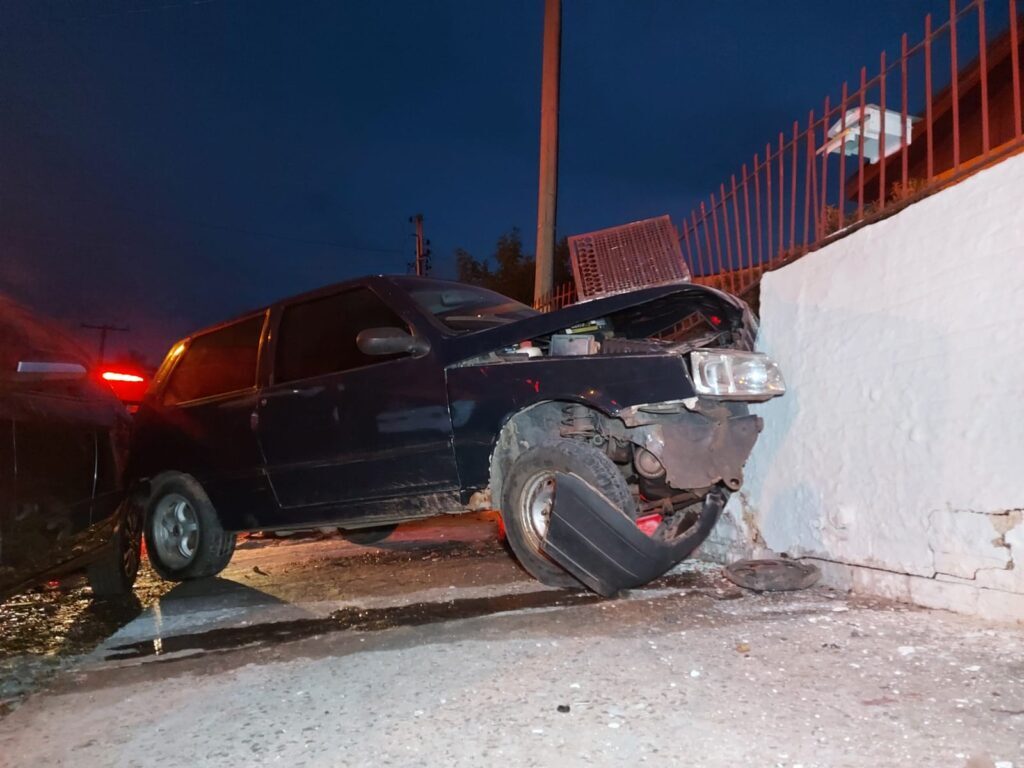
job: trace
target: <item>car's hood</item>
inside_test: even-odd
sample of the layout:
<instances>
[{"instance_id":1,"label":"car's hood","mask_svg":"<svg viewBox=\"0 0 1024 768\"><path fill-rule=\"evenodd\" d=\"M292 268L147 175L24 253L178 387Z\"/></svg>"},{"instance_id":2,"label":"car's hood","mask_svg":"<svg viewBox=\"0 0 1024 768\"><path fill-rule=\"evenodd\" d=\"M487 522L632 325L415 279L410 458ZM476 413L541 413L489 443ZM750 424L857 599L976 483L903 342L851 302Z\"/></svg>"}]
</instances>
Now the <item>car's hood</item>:
<instances>
[{"instance_id":1,"label":"car's hood","mask_svg":"<svg viewBox=\"0 0 1024 768\"><path fill-rule=\"evenodd\" d=\"M611 319L617 335L632 338L651 337L670 329L695 311L720 318L723 330L745 329L752 342L756 332L756 321L748 306L741 299L713 288L689 283L645 289L571 305L562 309L451 339L451 362L516 344L521 341L549 334L604 317Z\"/></svg>"}]
</instances>

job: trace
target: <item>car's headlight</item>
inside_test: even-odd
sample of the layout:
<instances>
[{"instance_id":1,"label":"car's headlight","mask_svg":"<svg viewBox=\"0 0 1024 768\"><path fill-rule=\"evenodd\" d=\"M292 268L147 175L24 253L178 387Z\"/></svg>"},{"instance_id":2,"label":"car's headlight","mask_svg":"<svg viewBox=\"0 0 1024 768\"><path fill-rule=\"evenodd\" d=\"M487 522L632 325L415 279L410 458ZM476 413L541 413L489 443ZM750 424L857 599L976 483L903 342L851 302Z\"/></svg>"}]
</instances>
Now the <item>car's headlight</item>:
<instances>
[{"instance_id":1,"label":"car's headlight","mask_svg":"<svg viewBox=\"0 0 1024 768\"><path fill-rule=\"evenodd\" d=\"M784 394L785 384L778 365L765 354L722 349L703 349L693 351L690 356L693 382L698 393L716 398L751 401L760 401Z\"/></svg>"}]
</instances>

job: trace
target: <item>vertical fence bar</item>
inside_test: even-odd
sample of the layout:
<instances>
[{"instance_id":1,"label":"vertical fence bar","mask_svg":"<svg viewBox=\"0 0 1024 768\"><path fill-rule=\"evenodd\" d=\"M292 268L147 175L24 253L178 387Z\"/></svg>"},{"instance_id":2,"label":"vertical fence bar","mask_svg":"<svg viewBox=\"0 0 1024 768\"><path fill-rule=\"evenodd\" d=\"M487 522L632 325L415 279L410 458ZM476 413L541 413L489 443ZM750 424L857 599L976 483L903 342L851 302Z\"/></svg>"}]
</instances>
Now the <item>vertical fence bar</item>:
<instances>
[{"instance_id":1,"label":"vertical fence bar","mask_svg":"<svg viewBox=\"0 0 1024 768\"><path fill-rule=\"evenodd\" d=\"M987 37L986 33L984 0L977 0L978 25L980 94L981 106L982 154L987 156L990 146L988 99Z\"/></svg>"},{"instance_id":2,"label":"vertical fence bar","mask_svg":"<svg viewBox=\"0 0 1024 768\"><path fill-rule=\"evenodd\" d=\"M732 255L730 228L726 193L724 182L720 187L723 227L726 246L724 266L720 271L727 271L731 269L733 260Z\"/></svg>"},{"instance_id":3,"label":"vertical fence bar","mask_svg":"<svg viewBox=\"0 0 1024 768\"><path fill-rule=\"evenodd\" d=\"M1022 124L1019 51L1017 5L1017 0L1009 0L1009 15L1010 27L1013 105L1014 133L1015 138L1020 138L1022 134Z\"/></svg>"},{"instance_id":4,"label":"vertical fence bar","mask_svg":"<svg viewBox=\"0 0 1024 768\"><path fill-rule=\"evenodd\" d=\"M901 40L901 111L900 134L901 168L901 193L904 198L908 193L908 173L909 169L908 146L906 128L908 119L907 50L907 34L903 33Z\"/></svg>"},{"instance_id":5,"label":"vertical fence bar","mask_svg":"<svg viewBox=\"0 0 1024 768\"><path fill-rule=\"evenodd\" d=\"M812 146L813 140L814 113L812 109L809 113L806 135L807 153L805 164L804 215L802 245L802 251L806 253L809 245L809 228L813 210L811 198L813 186L812 177L812 170L815 165ZM816 218L818 212L814 211L813 215Z\"/></svg>"},{"instance_id":6,"label":"vertical fence bar","mask_svg":"<svg viewBox=\"0 0 1024 768\"><path fill-rule=\"evenodd\" d=\"M862 67L860 82L860 100L858 122L858 196L857 221L863 220L864 202L864 136L867 80L866 79L866 67Z\"/></svg>"},{"instance_id":7,"label":"vertical fence bar","mask_svg":"<svg viewBox=\"0 0 1024 768\"><path fill-rule=\"evenodd\" d=\"M711 225L708 218L708 214L705 210L702 203L702 225L705 231L707 264L707 270L705 276L713 274L715 270L714 265L714 250L711 243Z\"/></svg>"},{"instance_id":8,"label":"vertical fence bar","mask_svg":"<svg viewBox=\"0 0 1024 768\"><path fill-rule=\"evenodd\" d=\"M749 181L746 164L742 165L745 214L745 220L747 240L747 267L752 266L753 260L752 235L750 210L749 191ZM756 153L754 157L755 178L756 180L756 171L757 157Z\"/></svg>"},{"instance_id":9,"label":"vertical fence bar","mask_svg":"<svg viewBox=\"0 0 1024 768\"><path fill-rule=\"evenodd\" d=\"M684 220L682 230L683 240L688 266L691 272L691 275L695 273L693 257L689 236L689 223Z\"/></svg>"},{"instance_id":10,"label":"vertical fence bar","mask_svg":"<svg viewBox=\"0 0 1024 768\"><path fill-rule=\"evenodd\" d=\"M779 165L779 177L778 234L778 245L776 253L776 258L781 257L784 251L784 247L783 243L784 237L784 214L783 210L784 206L784 163L783 159L784 149L784 141L783 134L780 130L779 137L779 151L778 155Z\"/></svg>"},{"instance_id":11,"label":"vertical fence bar","mask_svg":"<svg viewBox=\"0 0 1024 768\"><path fill-rule=\"evenodd\" d=\"M827 220L827 194L828 190L827 186L828 168L828 152L822 151L821 185L820 211L819 222L820 229L818 235L819 239L826 234ZM826 95L824 103L824 108L822 120L822 150L827 146L828 140L828 136L830 105L830 99Z\"/></svg>"},{"instance_id":12,"label":"vertical fence bar","mask_svg":"<svg viewBox=\"0 0 1024 768\"><path fill-rule=\"evenodd\" d=\"M846 106L848 95L848 86L845 80L842 85L840 110L841 114L841 125L840 134L842 141L840 146L839 169L838 227L838 229L842 229L844 225L845 215L846 184L845 164L846 150L845 152L847 120L847 110Z\"/></svg>"},{"instance_id":13,"label":"vertical fence bar","mask_svg":"<svg viewBox=\"0 0 1024 768\"><path fill-rule=\"evenodd\" d=\"M773 214L772 207L773 191L771 171L771 144L767 142L766 147L765 163L766 173L766 185L765 189L767 234L766 245L766 252L768 261L772 261L773 255L774 240L773 233ZM759 263L763 263L762 259Z\"/></svg>"},{"instance_id":14,"label":"vertical fence bar","mask_svg":"<svg viewBox=\"0 0 1024 768\"><path fill-rule=\"evenodd\" d=\"M714 228L715 242L715 253L717 257L717 263L718 267L717 272L721 272L722 256L721 242L718 223L717 208L715 201L714 192L710 197L711 211L710 211ZM712 272L715 273L714 266Z\"/></svg>"},{"instance_id":15,"label":"vertical fence bar","mask_svg":"<svg viewBox=\"0 0 1024 768\"><path fill-rule=\"evenodd\" d=\"M932 110L932 85L931 52L932 31L931 26L931 14L927 14L925 18L925 38L924 42L925 76L926 120L925 118L927 168L926 175L927 182L930 183L934 175L933 129ZM1011 4L1016 0L1010 0Z\"/></svg>"},{"instance_id":16,"label":"vertical fence bar","mask_svg":"<svg viewBox=\"0 0 1024 768\"><path fill-rule=\"evenodd\" d=\"M696 210L691 212L694 235L694 241L696 248L698 261L697 262L700 269L700 274L704 275L704 258L701 246L701 242L697 222ZM702 216L703 214L703 202L701 205Z\"/></svg>"},{"instance_id":17,"label":"vertical fence bar","mask_svg":"<svg viewBox=\"0 0 1024 768\"><path fill-rule=\"evenodd\" d=\"M761 230L761 170L757 152L754 155L754 219L757 223L758 229L758 263L764 262L764 251L763 238ZM751 250L751 263L747 266L754 266L754 252ZM771 181L769 178L768 187L771 188ZM771 213L769 213L767 218L771 219ZM769 245L771 241L771 237L769 236ZM767 199L771 200L770 194Z\"/></svg>"},{"instance_id":18,"label":"vertical fence bar","mask_svg":"<svg viewBox=\"0 0 1024 768\"><path fill-rule=\"evenodd\" d=\"M797 153L799 141L799 133L798 122L794 120L793 127L792 154L791 183L790 208L790 226L789 247L792 251L795 247L796 202L797 188L797 164L798 162Z\"/></svg>"},{"instance_id":19,"label":"vertical fence bar","mask_svg":"<svg viewBox=\"0 0 1024 768\"><path fill-rule=\"evenodd\" d=\"M956 0L950 0L950 27L951 83L953 147L953 163L954 169L958 170L960 165L960 135L959 112L959 76L957 58L957 36L956 27L957 15Z\"/></svg>"},{"instance_id":20,"label":"vertical fence bar","mask_svg":"<svg viewBox=\"0 0 1024 768\"><path fill-rule=\"evenodd\" d=\"M887 159L886 150L886 135L885 131L886 111L886 54L884 50L880 53L880 120L879 143L879 183L878 206L880 211L885 205L885 188Z\"/></svg>"},{"instance_id":21,"label":"vertical fence bar","mask_svg":"<svg viewBox=\"0 0 1024 768\"><path fill-rule=\"evenodd\" d=\"M820 235L821 224L819 216L818 181L818 173L815 155L816 149L816 133L813 120L809 122L807 134L807 162L810 168L810 182L811 210L813 218L813 224L814 242L816 243Z\"/></svg>"},{"instance_id":22,"label":"vertical fence bar","mask_svg":"<svg viewBox=\"0 0 1024 768\"><path fill-rule=\"evenodd\" d=\"M735 178L735 174L731 174L731 189L733 204L734 223L736 239L736 258L734 263L730 264L730 274L734 279L738 273L735 271L742 267L742 247L739 216L738 199L737 188ZM735 285L731 282L732 293L735 292Z\"/></svg>"}]
</instances>

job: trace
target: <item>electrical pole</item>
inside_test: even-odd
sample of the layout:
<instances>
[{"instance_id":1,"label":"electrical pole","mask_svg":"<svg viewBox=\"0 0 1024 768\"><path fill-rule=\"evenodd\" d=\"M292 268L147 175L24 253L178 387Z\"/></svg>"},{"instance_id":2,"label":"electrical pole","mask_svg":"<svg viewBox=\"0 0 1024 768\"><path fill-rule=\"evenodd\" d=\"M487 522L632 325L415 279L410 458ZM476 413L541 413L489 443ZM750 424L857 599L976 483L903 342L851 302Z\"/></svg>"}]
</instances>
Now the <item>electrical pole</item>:
<instances>
[{"instance_id":1,"label":"electrical pole","mask_svg":"<svg viewBox=\"0 0 1024 768\"><path fill-rule=\"evenodd\" d=\"M430 241L424 238L423 223L423 214L416 214L408 220L416 225L416 253L414 267L414 273L418 276L425 276L429 274L430 268Z\"/></svg>"},{"instance_id":2,"label":"electrical pole","mask_svg":"<svg viewBox=\"0 0 1024 768\"><path fill-rule=\"evenodd\" d=\"M98 363L102 364L104 360L105 351L108 332L127 332L131 328L127 326L115 326L107 324L99 324L97 325L85 323L81 323L80 326L87 329L98 330L100 333L100 337Z\"/></svg>"},{"instance_id":3,"label":"electrical pole","mask_svg":"<svg viewBox=\"0 0 1024 768\"><path fill-rule=\"evenodd\" d=\"M561 31L561 0L545 0L545 11L543 45L538 210L535 274L534 303L538 304L551 293L553 286L553 259L555 240L557 189L557 173L559 82Z\"/></svg>"}]
</instances>

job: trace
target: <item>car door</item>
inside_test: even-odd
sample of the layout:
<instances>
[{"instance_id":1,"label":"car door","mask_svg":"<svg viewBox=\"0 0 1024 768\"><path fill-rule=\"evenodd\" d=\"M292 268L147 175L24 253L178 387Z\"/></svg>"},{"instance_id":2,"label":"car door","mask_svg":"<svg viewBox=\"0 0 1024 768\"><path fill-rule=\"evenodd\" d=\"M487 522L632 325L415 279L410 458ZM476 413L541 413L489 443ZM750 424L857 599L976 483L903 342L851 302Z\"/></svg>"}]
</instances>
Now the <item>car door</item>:
<instances>
[{"instance_id":1,"label":"car door","mask_svg":"<svg viewBox=\"0 0 1024 768\"><path fill-rule=\"evenodd\" d=\"M88 552L94 545L90 538L91 508L95 485L97 432L104 424L100 414L90 405L95 383L88 381L85 356L63 335L18 306L0 297L0 468L0 562L4 566L0 581L9 584L25 581Z\"/></svg>"},{"instance_id":2,"label":"car door","mask_svg":"<svg viewBox=\"0 0 1024 768\"><path fill-rule=\"evenodd\" d=\"M273 488L281 506L290 512L282 517L283 524L324 519L324 506L449 491L458 487L443 371L430 353L371 356L360 351L355 339L363 329L389 327L409 330L409 326L369 287L357 287L284 305L276 334L272 385L261 394L258 414L259 434ZM337 511L339 521L353 514Z\"/></svg>"},{"instance_id":3,"label":"car door","mask_svg":"<svg viewBox=\"0 0 1024 768\"><path fill-rule=\"evenodd\" d=\"M15 395L20 415L13 420L13 439L15 462L13 523L11 527L13 556L18 562L17 567L28 572L38 572L87 553L91 547L90 537L91 511L95 480L97 430L102 427L92 419L90 410L82 408L74 393L43 392L25 392Z\"/></svg>"},{"instance_id":4,"label":"car door","mask_svg":"<svg viewBox=\"0 0 1024 768\"><path fill-rule=\"evenodd\" d=\"M146 474L174 470L192 474L200 483L213 503L226 530L240 530L260 527L265 516L275 505L264 471L262 454L253 428L257 402L257 374L260 343L267 313L262 312L195 336L172 352L180 355L157 396L160 400L155 406L142 408L137 415L135 452L147 458Z\"/></svg>"}]
</instances>

